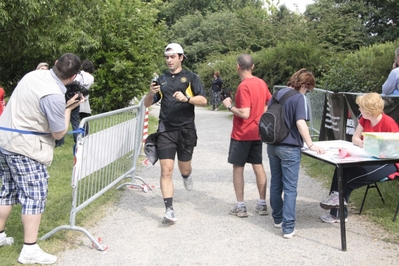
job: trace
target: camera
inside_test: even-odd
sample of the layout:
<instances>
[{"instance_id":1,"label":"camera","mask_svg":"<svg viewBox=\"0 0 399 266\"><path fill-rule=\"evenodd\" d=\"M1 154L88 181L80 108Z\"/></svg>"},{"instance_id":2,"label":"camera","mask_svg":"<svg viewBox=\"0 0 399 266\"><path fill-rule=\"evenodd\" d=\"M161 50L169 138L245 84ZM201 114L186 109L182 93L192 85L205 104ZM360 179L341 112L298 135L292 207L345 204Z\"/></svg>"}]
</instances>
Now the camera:
<instances>
[{"instance_id":1,"label":"camera","mask_svg":"<svg viewBox=\"0 0 399 266\"><path fill-rule=\"evenodd\" d=\"M83 86L78 81L74 81L66 85L65 86L67 90L65 94L66 103L69 100L76 94L80 95L75 99L78 101L82 100L81 99L89 94L89 90L87 89Z\"/></svg>"}]
</instances>

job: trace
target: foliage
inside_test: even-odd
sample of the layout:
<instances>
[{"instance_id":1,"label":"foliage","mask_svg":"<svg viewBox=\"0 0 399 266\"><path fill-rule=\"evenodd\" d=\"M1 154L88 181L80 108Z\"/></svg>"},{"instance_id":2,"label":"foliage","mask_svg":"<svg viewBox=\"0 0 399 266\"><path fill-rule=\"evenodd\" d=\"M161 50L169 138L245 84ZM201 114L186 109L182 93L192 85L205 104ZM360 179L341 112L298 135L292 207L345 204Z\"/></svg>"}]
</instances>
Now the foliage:
<instances>
[{"instance_id":1,"label":"foliage","mask_svg":"<svg viewBox=\"0 0 399 266\"><path fill-rule=\"evenodd\" d=\"M358 11L360 17L368 30L368 33L373 36L374 42L380 42L393 41L399 38L399 29L397 26L399 22L399 15L398 11L399 7L399 1L393 0L350 0L352 1L347 1L349 5L352 4ZM365 9L361 8L360 10L359 6L365 6Z\"/></svg>"},{"instance_id":2,"label":"foliage","mask_svg":"<svg viewBox=\"0 0 399 266\"><path fill-rule=\"evenodd\" d=\"M399 1L387 0L316 0L314 5L309 5L305 14L306 15L314 18L315 16L325 21L333 19L339 24L336 30L330 28L337 33L337 30L341 30L345 32L351 31L351 34L363 36L363 31L367 32L367 39L365 44L372 44L378 42L395 41L399 36L399 28L397 27L399 20L399 14L397 11L399 7ZM340 25L343 21L349 27L345 28ZM361 31L357 33L354 31L357 27ZM338 11L339 16L335 17ZM326 25L319 25L324 27Z\"/></svg>"},{"instance_id":3,"label":"foliage","mask_svg":"<svg viewBox=\"0 0 399 266\"><path fill-rule=\"evenodd\" d=\"M199 0L194 1L188 0L165 0L159 16L161 20L164 20L168 26L172 26L177 22L181 20L181 18L188 15L192 15L198 12L203 16L209 13L216 13L224 10L233 12L244 7L250 6L260 10L264 2L261 0Z\"/></svg>"},{"instance_id":4,"label":"foliage","mask_svg":"<svg viewBox=\"0 0 399 266\"><path fill-rule=\"evenodd\" d=\"M159 33L165 28L162 24L156 24L158 11L152 7L152 3L144 3L139 0L112 0L102 1L98 0L82 1L33 1L21 0L4 2L0 0L0 13L6 13L5 19L0 25L0 38L8 41L0 43L0 48L3 52L0 56L0 80L9 95L20 78L27 72L35 69L37 63L42 61L53 62L63 53L68 52L76 53L82 60L87 58L93 61L97 69L95 76L95 84L91 89L91 104L95 113L112 110L126 106L134 96L140 96L146 91L153 72L157 70L156 59L165 44Z\"/></svg>"},{"instance_id":5,"label":"foliage","mask_svg":"<svg viewBox=\"0 0 399 266\"><path fill-rule=\"evenodd\" d=\"M282 42L277 44L276 47L270 47L259 52L254 55L255 66L254 73L257 76L265 80L271 89L274 85L285 85L289 79L295 72L304 67L313 72L316 78L316 79L320 76L325 64L325 58L330 55L317 44L312 42L300 42L291 41L287 42Z\"/></svg>"},{"instance_id":6,"label":"foliage","mask_svg":"<svg viewBox=\"0 0 399 266\"><path fill-rule=\"evenodd\" d=\"M346 4L337 4L332 0L318 0L315 4L308 6L305 15L309 20L308 24L309 30L313 32L319 42L323 47L337 51L355 50L371 41L366 31L367 31L358 14L359 10L348 9Z\"/></svg>"},{"instance_id":7,"label":"foliage","mask_svg":"<svg viewBox=\"0 0 399 266\"><path fill-rule=\"evenodd\" d=\"M205 63L200 64L198 68L198 73L202 80L204 84L205 90L210 91L212 80L213 82L213 75L214 71L220 71L221 75L221 79L223 80L223 88L232 88L235 92L235 90L241 81L237 73L237 67L236 69L237 60L239 53L230 53L225 55L217 54L213 54L209 57L209 61ZM220 60L210 61L214 58L218 58Z\"/></svg>"},{"instance_id":8,"label":"foliage","mask_svg":"<svg viewBox=\"0 0 399 266\"><path fill-rule=\"evenodd\" d=\"M339 92L346 92L350 91L355 92L376 92L381 93L381 88L392 68L392 63L394 59L394 51L399 45L399 39L395 42L390 42L383 44L377 44L366 47L362 47L358 51L330 58L327 67L321 80L321 87L324 89Z\"/></svg>"}]
</instances>

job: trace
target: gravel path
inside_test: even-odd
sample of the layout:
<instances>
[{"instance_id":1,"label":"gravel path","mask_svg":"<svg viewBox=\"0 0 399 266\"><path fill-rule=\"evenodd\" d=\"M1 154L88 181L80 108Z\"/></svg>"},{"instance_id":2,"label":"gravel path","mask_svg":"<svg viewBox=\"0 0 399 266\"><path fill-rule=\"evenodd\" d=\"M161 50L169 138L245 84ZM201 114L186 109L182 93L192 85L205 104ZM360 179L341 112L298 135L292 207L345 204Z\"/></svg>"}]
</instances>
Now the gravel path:
<instances>
[{"instance_id":1,"label":"gravel path","mask_svg":"<svg viewBox=\"0 0 399 266\"><path fill-rule=\"evenodd\" d=\"M196 117L199 141L194 153L193 164L194 190L190 192L185 190L177 168L174 172L175 191L174 206L178 221L175 225L167 226L161 224L164 208L161 192L159 188L159 162L154 166L142 166L137 173L148 183L155 186L154 190L146 193L138 189L124 189L122 198L97 225L92 228L87 228L93 236L102 238L103 244L109 248L104 252L93 249L89 239L81 233L76 232L77 238L75 248L59 253L59 265L232 265L398 265L399 245L382 241L387 234L382 230L378 229L363 216L352 214L347 225L347 252L341 251L340 233L339 224L324 224L318 217L326 212L319 207L319 201L325 197L328 191L317 181L309 177L301 170L298 190L297 209L297 236L289 240L283 239L281 229L273 229L273 221L270 216L259 216L253 211L258 197L255 178L250 165L245 168L245 198L249 214L248 218L238 218L227 213L236 201L232 183L232 166L227 163L227 156L232 122L230 113L210 110L196 107ZM270 171L265 151L264 166L270 179ZM151 115L156 115L159 107L155 106L151 108Z\"/></svg>"}]
</instances>

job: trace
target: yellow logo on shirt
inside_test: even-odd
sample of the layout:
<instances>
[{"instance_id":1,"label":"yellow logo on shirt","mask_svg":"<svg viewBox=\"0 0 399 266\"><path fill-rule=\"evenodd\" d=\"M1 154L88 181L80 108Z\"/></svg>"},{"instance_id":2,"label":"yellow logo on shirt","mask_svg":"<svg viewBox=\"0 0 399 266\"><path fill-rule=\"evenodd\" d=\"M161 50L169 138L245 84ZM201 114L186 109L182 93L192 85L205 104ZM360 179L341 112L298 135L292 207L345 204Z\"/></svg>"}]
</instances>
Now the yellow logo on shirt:
<instances>
[{"instance_id":1,"label":"yellow logo on shirt","mask_svg":"<svg viewBox=\"0 0 399 266\"><path fill-rule=\"evenodd\" d=\"M181 83L186 83L187 82L187 78L185 77L183 77L180 79Z\"/></svg>"}]
</instances>

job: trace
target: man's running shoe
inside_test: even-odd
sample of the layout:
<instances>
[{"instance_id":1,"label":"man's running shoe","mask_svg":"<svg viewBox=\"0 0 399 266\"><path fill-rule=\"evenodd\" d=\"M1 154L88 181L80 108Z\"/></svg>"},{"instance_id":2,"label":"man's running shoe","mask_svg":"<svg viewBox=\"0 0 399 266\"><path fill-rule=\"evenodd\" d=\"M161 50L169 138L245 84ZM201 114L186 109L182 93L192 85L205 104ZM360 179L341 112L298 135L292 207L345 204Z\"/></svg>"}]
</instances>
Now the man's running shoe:
<instances>
[{"instance_id":1,"label":"man's running shoe","mask_svg":"<svg viewBox=\"0 0 399 266\"><path fill-rule=\"evenodd\" d=\"M164 215L164 217L162 223L165 224L169 224L174 223L178 220L177 219L175 216L173 208L169 207L169 209L168 207Z\"/></svg>"},{"instance_id":2,"label":"man's running shoe","mask_svg":"<svg viewBox=\"0 0 399 266\"><path fill-rule=\"evenodd\" d=\"M247 214L246 206L245 205L243 206L239 206L236 204L232 209L231 208L229 213L232 215L236 215L236 216L241 218L249 216Z\"/></svg>"},{"instance_id":3,"label":"man's running shoe","mask_svg":"<svg viewBox=\"0 0 399 266\"><path fill-rule=\"evenodd\" d=\"M184 185L186 189L186 190L191 191L193 188L193 177L192 179L191 174L189 177L185 178L183 178Z\"/></svg>"},{"instance_id":4,"label":"man's running shoe","mask_svg":"<svg viewBox=\"0 0 399 266\"><path fill-rule=\"evenodd\" d=\"M255 209L255 213L256 211L259 215L264 216L262 215L267 215L269 214L267 209L267 205L265 205L267 204L263 205L259 203L258 202Z\"/></svg>"}]
</instances>

